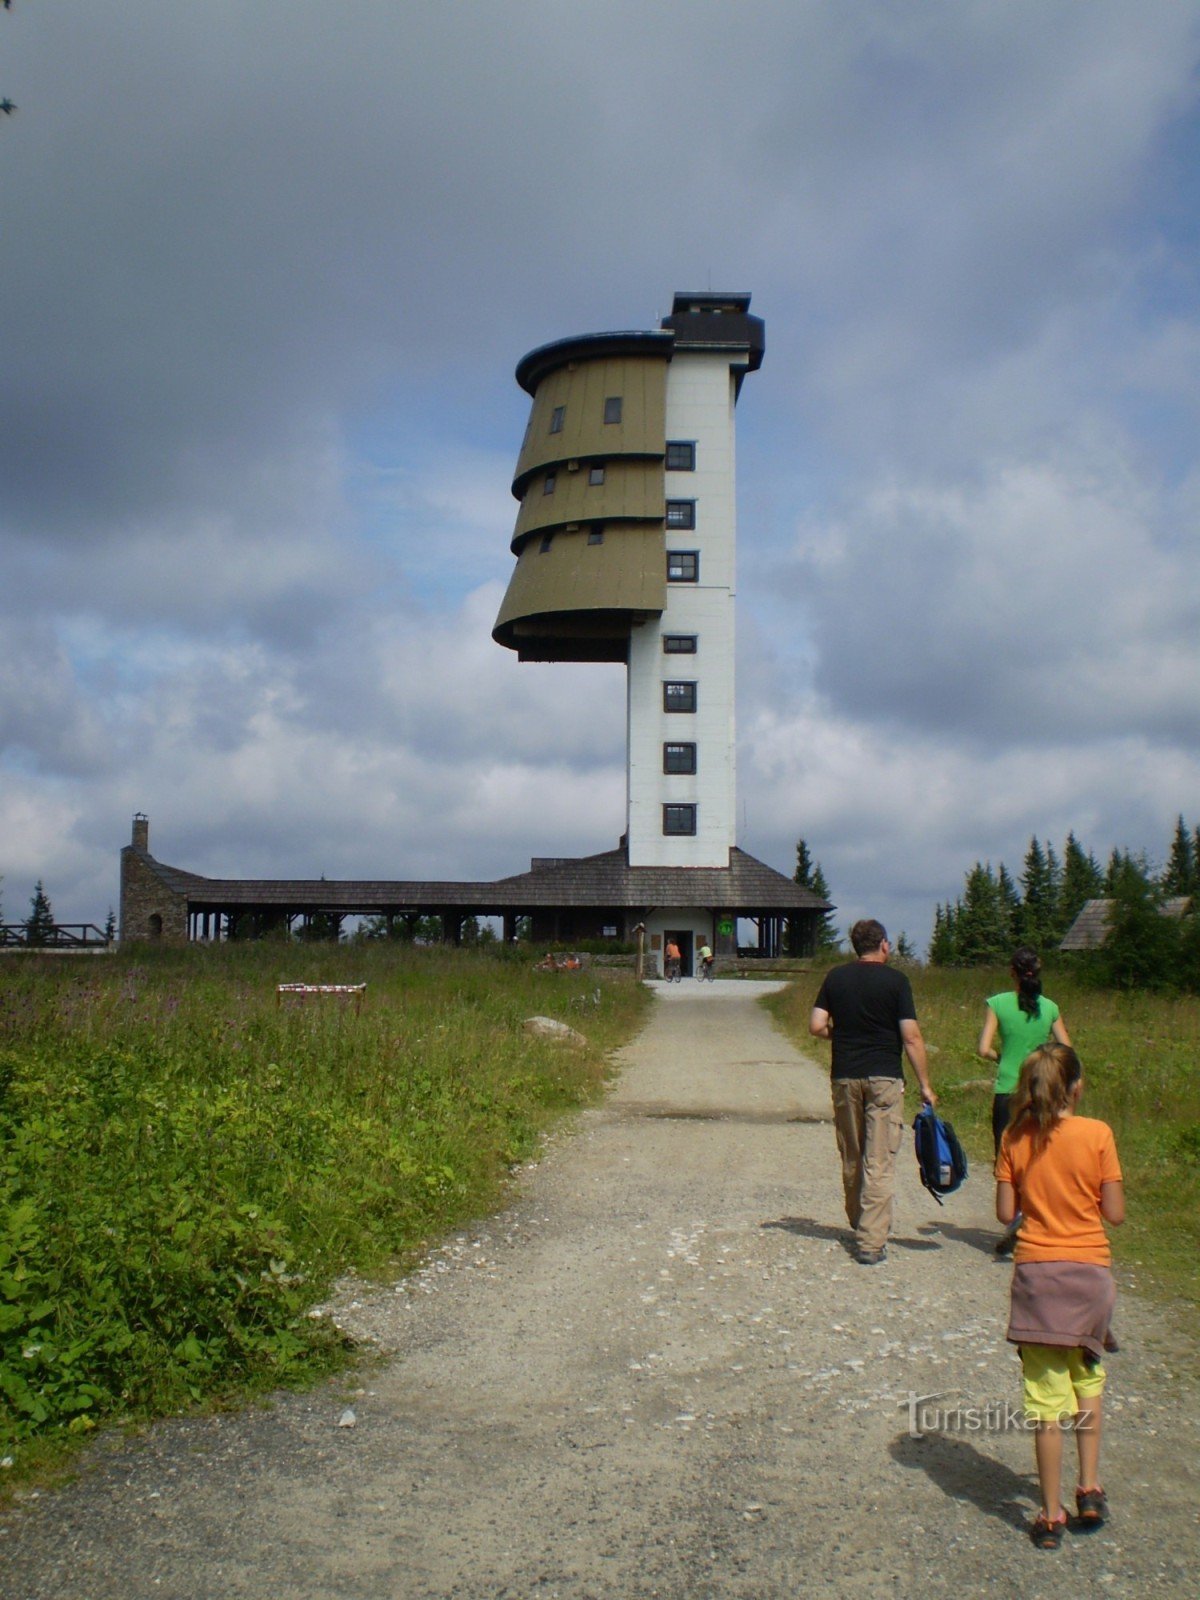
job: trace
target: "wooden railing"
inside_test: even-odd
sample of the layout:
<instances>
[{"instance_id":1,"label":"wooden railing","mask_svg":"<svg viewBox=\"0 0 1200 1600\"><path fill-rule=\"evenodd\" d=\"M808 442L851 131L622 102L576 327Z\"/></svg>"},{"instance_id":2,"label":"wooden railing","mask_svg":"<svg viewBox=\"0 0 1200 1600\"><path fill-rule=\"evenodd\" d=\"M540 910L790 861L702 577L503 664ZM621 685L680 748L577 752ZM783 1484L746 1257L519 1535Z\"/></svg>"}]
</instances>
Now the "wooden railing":
<instances>
[{"instance_id":1,"label":"wooden railing","mask_svg":"<svg viewBox=\"0 0 1200 1600\"><path fill-rule=\"evenodd\" d=\"M0 923L0 947L35 949L92 949L105 947L111 942L97 925L88 923L72 924L55 924L31 940L26 923Z\"/></svg>"}]
</instances>

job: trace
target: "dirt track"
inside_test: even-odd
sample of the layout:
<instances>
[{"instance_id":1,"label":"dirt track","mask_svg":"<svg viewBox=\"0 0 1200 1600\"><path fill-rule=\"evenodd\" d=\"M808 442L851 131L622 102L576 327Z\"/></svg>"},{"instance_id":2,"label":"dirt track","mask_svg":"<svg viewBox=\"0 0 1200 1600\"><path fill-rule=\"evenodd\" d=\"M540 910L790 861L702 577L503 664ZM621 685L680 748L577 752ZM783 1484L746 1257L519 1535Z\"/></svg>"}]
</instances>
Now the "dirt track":
<instances>
[{"instance_id":1,"label":"dirt track","mask_svg":"<svg viewBox=\"0 0 1200 1600\"><path fill-rule=\"evenodd\" d=\"M1117 1309L1124 1351L1111 1360L1105 1474L1115 1510L1109 1529L1050 1554L1033 1551L1022 1532L1035 1501L1031 1443L1021 1433L970 1430L971 1409L1017 1401L1020 1369L1003 1339L1008 1270L991 1258L990 1178L980 1173L941 1211L922 1193L905 1150L896 1237L883 1267L859 1268L847 1253L824 1067L800 1058L754 1002L761 984L666 987L609 1100L552 1147L510 1211L452 1242L403 1288L362 1295L339 1316L395 1354L358 1379L232 1417L164 1424L134 1442L107 1441L77 1484L29 1502L0 1525L0 1593L8 1600L224 1600L333 1600L435 1597L845 1597L1192 1597L1199 1591L1198 1399L1167 1376L1190 1362L1160 1314L1125 1291ZM910 1438L907 1397L940 1392L961 1403L960 1428Z\"/></svg>"}]
</instances>

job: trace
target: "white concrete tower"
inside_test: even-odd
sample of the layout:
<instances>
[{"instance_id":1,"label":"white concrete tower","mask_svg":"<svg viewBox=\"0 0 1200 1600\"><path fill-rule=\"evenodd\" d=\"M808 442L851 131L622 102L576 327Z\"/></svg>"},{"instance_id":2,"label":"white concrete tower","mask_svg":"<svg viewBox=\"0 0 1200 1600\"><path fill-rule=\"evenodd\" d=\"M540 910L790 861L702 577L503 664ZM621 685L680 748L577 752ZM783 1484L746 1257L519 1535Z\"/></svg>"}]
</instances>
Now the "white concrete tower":
<instances>
[{"instance_id":1,"label":"white concrete tower","mask_svg":"<svg viewBox=\"0 0 1200 1600\"><path fill-rule=\"evenodd\" d=\"M736 832L735 751L735 407L743 376L762 364L763 322L749 314L749 294L676 294L671 314L655 332L588 335L544 346L524 358L516 373L534 401L512 491L522 503L511 547L518 561L494 630L494 637L529 660L623 660L628 664L626 861L630 867L728 867Z\"/></svg>"}]
</instances>

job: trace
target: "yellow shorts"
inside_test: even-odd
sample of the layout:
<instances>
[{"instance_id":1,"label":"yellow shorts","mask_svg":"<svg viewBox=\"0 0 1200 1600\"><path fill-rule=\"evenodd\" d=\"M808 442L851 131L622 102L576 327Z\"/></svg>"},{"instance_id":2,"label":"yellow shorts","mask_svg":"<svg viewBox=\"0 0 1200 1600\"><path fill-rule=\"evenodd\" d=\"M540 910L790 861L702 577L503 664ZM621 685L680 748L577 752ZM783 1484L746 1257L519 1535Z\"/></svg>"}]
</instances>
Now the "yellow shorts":
<instances>
[{"instance_id":1,"label":"yellow shorts","mask_svg":"<svg viewBox=\"0 0 1200 1600\"><path fill-rule=\"evenodd\" d=\"M1103 1392L1106 1376L1103 1364L1086 1364L1083 1349L1022 1343L1020 1350L1023 1373L1023 1404L1026 1415L1040 1422L1056 1421L1075 1416L1079 1410L1079 1399L1097 1396Z\"/></svg>"}]
</instances>

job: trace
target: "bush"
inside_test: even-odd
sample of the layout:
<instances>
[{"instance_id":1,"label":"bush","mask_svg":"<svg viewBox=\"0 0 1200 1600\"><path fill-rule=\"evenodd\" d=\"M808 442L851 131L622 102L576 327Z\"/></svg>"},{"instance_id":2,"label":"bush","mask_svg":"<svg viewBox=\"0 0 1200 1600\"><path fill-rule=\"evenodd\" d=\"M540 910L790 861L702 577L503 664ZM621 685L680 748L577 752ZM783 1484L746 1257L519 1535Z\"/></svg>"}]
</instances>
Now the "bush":
<instances>
[{"instance_id":1,"label":"bush","mask_svg":"<svg viewBox=\"0 0 1200 1600\"><path fill-rule=\"evenodd\" d=\"M1183 956L1183 926L1180 920L1161 914L1161 894L1138 874L1128 873L1116 888L1109 920L1109 930L1104 944L1081 961L1082 974L1098 986L1128 991L1164 992L1180 987L1185 975Z\"/></svg>"},{"instance_id":2,"label":"bush","mask_svg":"<svg viewBox=\"0 0 1200 1600\"><path fill-rule=\"evenodd\" d=\"M119 954L98 967L30 960L0 992L0 1439L7 1448L35 1438L84 1432L100 1418L159 1413L227 1391L249 1391L314 1375L342 1358L330 1326L305 1315L340 1272L386 1269L409 1258L430 1236L493 1203L512 1164L528 1158L550 1116L592 1095L603 1077L603 1048L627 1037L646 995L623 975L604 974L603 1003L588 1015L593 1049L565 1053L523 1034L520 1021L532 1010L569 1010L572 985L553 995L526 966L503 966L480 954L388 946L292 948L263 944ZM275 983L295 979L311 982L368 981L368 1002L360 1014L333 1002L276 1010Z\"/></svg>"}]
</instances>

